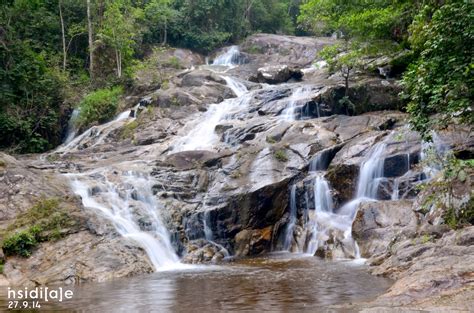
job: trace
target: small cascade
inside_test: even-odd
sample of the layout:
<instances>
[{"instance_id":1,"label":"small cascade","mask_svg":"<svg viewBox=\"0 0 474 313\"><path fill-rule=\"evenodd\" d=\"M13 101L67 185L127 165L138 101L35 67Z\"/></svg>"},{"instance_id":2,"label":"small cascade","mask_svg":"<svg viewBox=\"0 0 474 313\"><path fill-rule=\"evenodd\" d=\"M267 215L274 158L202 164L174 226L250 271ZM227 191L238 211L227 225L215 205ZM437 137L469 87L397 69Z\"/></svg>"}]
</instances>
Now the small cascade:
<instances>
[{"instance_id":1,"label":"small cascade","mask_svg":"<svg viewBox=\"0 0 474 313\"><path fill-rule=\"evenodd\" d=\"M238 65L241 63L240 60L240 51L238 46L234 45L229 48L226 52L216 57L213 62L213 65L230 66Z\"/></svg>"},{"instance_id":2,"label":"small cascade","mask_svg":"<svg viewBox=\"0 0 474 313\"><path fill-rule=\"evenodd\" d=\"M291 247L293 239L294 228L296 223L297 218L296 197L296 185L292 185L291 187L290 196L290 212L289 221L286 228L285 233L283 248L284 250L289 251Z\"/></svg>"},{"instance_id":3,"label":"small cascade","mask_svg":"<svg viewBox=\"0 0 474 313\"><path fill-rule=\"evenodd\" d=\"M314 181L313 189L314 195L314 207L315 209L312 217L310 217L307 227L306 227L311 235L304 252L309 254L314 255L319 247L319 238L327 237L328 226L332 225L325 223L332 214L333 210L333 202L329 185L322 172L318 172Z\"/></svg>"},{"instance_id":4,"label":"small cascade","mask_svg":"<svg viewBox=\"0 0 474 313\"><path fill-rule=\"evenodd\" d=\"M212 230L209 225L210 225L210 213L209 211L205 211L203 215L203 224L205 239L212 242L214 236L213 235Z\"/></svg>"},{"instance_id":5,"label":"small cascade","mask_svg":"<svg viewBox=\"0 0 474 313\"><path fill-rule=\"evenodd\" d=\"M287 121L293 121L299 117L303 116L302 112L302 108L308 101L312 94L312 87L308 85L302 86L295 89L293 91L289 98L284 101L288 101L288 104L285 109L282 113L282 117ZM319 109L318 112L318 117L320 117L319 114ZM299 115L298 113L299 110Z\"/></svg>"},{"instance_id":6,"label":"small cascade","mask_svg":"<svg viewBox=\"0 0 474 313\"><path fill-rule=\"evenodd\" d=\"M235 93L237 97L240 97L247 93L248 91L247 87L242 83L228 76L221 76L226 82L226 83L230 89L231 88L234 93Z\"/></svg>"},{"instance_id":7,"label":"small cascade","mask_svg":"<svg viewBox=\"0 0 474 313\"><path fill-rule=\"evenodd\" d=\"M180 139L174 146L173 152L196 150L201 149L205 150L206 149L212 150L214 145L219 139L219 137L215 131L216 126L221 122L229 118L230 115L237 110L241 110L249 104L251 98L248 94L246 86L240 82L228 76L223 76L227 83L227 84L238 97L227 99L220 103L211 105L199 123L192 128L188 135Z\"/></svg>"},{"instance_id":8,"label":"small cascade","mask_svg":"<svg viewBox=\"0 0 474 313\"><path fill-rule=\"evenodd\" d=\"M123 126L136 117L135 113L140 105L140 103L132 109L125 111L119 114L112 120L104 124L92 127L87 130L75 138L75 133L72 135L67 135L72 137L70 141L66 140L64 144L60 146L56 149L56 152L64 154L72 151L79 150L84 146L91 148L104 143L105 139L114 131Z\"/></svg>"},{"instance_id":9,"label":"small cascade","mask_svg":"<svg viewBox=\"0 0 474 313\"><path fill-rule=\"evenodd\" d=\"M179 259L174 250L170 240L170 234L162 222L159 213L160 206L153 195L151 184L146 176L130 171L125 171L120 174L110 174L113 172L97 172L86 174L68 174L74 193L81 197L84 207L107 219L114 226L120 235L133 241L139 246L144 249L155 271L179 267Z\"/></svg>"},{"instance_id":10,"label":"small cascade","mask_svg":"<svg viewBox=\"0 0 474 313\"><path fill-rule=\"evenodd\" d=\"M357 244L352 237L352 224L358 205L363 201L372 200L376 200L379 185L383 178L384 159L383 155L386 149L386 145L385 140L376 144L369 152L364 162L362 162L360 169L355 198L336 211L335 209L331 192L331 187L325 177L326 170L330 162L330 151L323 151L310 161L309 170L313 177L312 181L313 203L314 210L309 210L309 198L306 193L306 212L303 213L302 224L304 229L302 233L304 242L303 248L298 247L298 251L313 255L321 249L321 254L338 246L343 249L338 252L337 257L349 257L360 258L360 253ZM291 219L288 228L293 224ZM291 202L296 203L296 201L292 198Z\"/></svg>"},{"instance_id":11,"label":"small cascade","mask_svg":"<svg viewBox=\"0 0 474 313\"><path fill-rule=\"evenodd\" d=\"M356 199L363 198L376 199L378 187L383 176L384 160L383 154L386 148L386 144L383 142L379 142L374 146L367 159L361 165L357 187Z\"/></svg>"},{"instance_id":12,"label":"small cascade","mask_svg":"<svg viewBox=\"0 0 474 313\"><path fill-rule=\"evenodd\" d=\"M311 160L309 166L309 171L312 172L323 171L327 170L327 166L328 167L331 160L330 156L331 152L329 149L327 149L320 152L312 159Z\"/></svg>"},{"instance_id":13,"label":"small cascade","mask_svg":"<svg viewBox=\"0 0 474 313\"><path fill-rule=\"evenodd\" d=\"M73 140L77 133L77 130L75 126L75 121L79 115L80 112L79 109L74 109L71 114L71 116L68 122L68 123L64 144L67 144Z\"/></svg>"}]
</instances>

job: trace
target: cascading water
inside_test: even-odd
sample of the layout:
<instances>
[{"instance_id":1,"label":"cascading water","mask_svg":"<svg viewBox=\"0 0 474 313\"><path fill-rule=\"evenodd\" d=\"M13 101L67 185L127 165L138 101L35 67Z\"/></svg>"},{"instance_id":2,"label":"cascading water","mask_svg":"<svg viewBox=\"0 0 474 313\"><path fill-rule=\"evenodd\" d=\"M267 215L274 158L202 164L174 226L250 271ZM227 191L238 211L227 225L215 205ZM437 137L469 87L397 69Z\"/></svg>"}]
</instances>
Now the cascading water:
<instances>
[{"instance_id":1,"label":"cascading water","mask_svg":"<svg viewBox=\"0 0 474 313\"><path fill-rule=\"evenodd\" d=\"M284 111L282 112L282 116L285 120L289 121L293 121L297 118L298 114L297 114L299 109L301 117L301 112L302 106L307 103L312 94L312 87L308 85L302 86L294 89L292 93L288 99L288 104ZM319 118L319 112L318 115Z\"/></svg>"},{"instance_id":2,"label":"cascading water","mask_svg":"<svg viewBox=\"0 0 474 313\"><path fill-rule=\"evenodd\" d=\"M204 115L201 121L190 130L187 136L180 139L174 146L173 152L196 150L200 149L207 150L205 149L212 150L214 145L218 140L219 138L215 131L216 126L230 115L236 110L244 108L249 104L251 97L248 95L246 86L237 80L227 76L221 76L226 80L227 84L238 97L227 99L220 103L216 104L212 104Z\"/></svg>"},{"instance_id":3,"label":"cascading water","mask_svg":"<svg viewBox=\"0 0 474 313\"><path fill-rule=\"evenodd\" d=\"M216 57L213 62L213 65L232 66L241 64L240 63L240 51L238 46L232 46L224 53Z\"/></svg>"},{"instance_id":4,"label":"cascading water","mask_svg":"<svg viewBox=\"0 0 474 313\"><path fill-rule=\"evenodd\" d=\"M159 213L160 206L156 201L148 178L136 172L126 171L119 174L115 171L95 171L94 173L80 174L68 174L74 193L81 197L84 207L107 219L116 229L119 234L133 241L139 246L144 249L151 263L156 271L176 268L182 266L172 246L169 233L161 220ZM114 179L113 183L110 178Z\"/></svg>"},{"instance_id":5,"label":"cascading water","mask_svg":"<svg viewBox=\"0 0 474 313\"><path fill-rule=\"evenodd\" d=\"M319 242L318 238L322 237L323 234L325 237L329 226L324 223L333 213L333 204L330 187L322 172L318 172L314 181L313 189L314 193L314 213L310 218L306 227L311 235L310 239L306 246L305 253L313 255L315 254L319 246Z\"/></svg>"},{"instance_id":6,"label":"cascading water","mask_svg":"<svg viewBox=\"0 0 474 313\"><path fill-rule=\"evenodd\" d=\"M293 238L294 229L297 217L296 198L296 185L292 185L291 187L290 196L290 210L289 221L286 228L285 233L283 248L284 250L288 251L290 250Z\"/></svg>"},{"instance_id":7,"label":"cascading water","mask_svg":"<svg viewBox=\"0 0 474 313\"><path fill-rule=\"evenodd\" d=\"M73 140L77 133L77 130L75 126L75 121L79 115L80 112L79 109L74 109L68 122L68 125L66 134L65 138L64 143L67 144Z\"/></svg>"},{"instance_id":8,"label":"cascading water","mask_svg":"<svg viewBox=\"0 0 474 313\"><path fill-rule=\"evenodd\" d=\"M383 141L376 144L370 151L361 166L357 186L355 198L335 212L329 183L325 178L325 172L329 163L329 151L323 151L310 161L309 172L314 174L313 185L313 192L314 210L305 212L305 217L303 223L306 244L302 247L298 247L298 251L303 251L309 254L314 255L319 248L323 248L334 233L342 233L342 238L337 239L344 243L346 249L351 248L353 257L360 258L358 246L351 234L352 228L352 222L358 206L362 201L376 200L379 185L383 177L384 159L383 154L386 148L386 143Z\"/></svg>"},{"instance_id":9,"label":"cascading water","mask_svg":"<svg viewBox=\"0 0 474 313\"><path fill-rule=\"evenodd\" d=\"M131 110L127 110L119 114L111 121L101 125L91 127L87 130L78 136L74 138L77 133L68 134L69 140L64 141L66 142L55 151L62 154L67 153L78 149L85 144L90 148L94 147L103 143L106 138L114 131L123 126L135 118L135 113L140 105L140 103Z\"/></svg>"}]
</instances>

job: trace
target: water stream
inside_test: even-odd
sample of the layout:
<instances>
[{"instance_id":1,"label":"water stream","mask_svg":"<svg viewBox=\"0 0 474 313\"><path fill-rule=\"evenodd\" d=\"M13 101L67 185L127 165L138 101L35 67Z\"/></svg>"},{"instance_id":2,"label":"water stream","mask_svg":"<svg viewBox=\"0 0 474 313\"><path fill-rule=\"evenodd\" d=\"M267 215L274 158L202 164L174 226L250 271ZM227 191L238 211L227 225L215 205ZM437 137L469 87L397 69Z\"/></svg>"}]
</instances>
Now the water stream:
<instances>
[{"instance_id":1,"label":"water stream","mask_svg":"<svg viewBox=\"0 0 474 313\"><path fill-rule=\"evenodd\" d=\"M130 311L147 310L183 312L204 310L211 306L217 307L223 311L235 310L312 311L318 307L371 299L385 290L389 285L389 281L369 276L362 265L349 262L329 262L313 257L317 250L328 242L331 232L336 229L344 234L344 239L352 242L355 258L359 257L356 244L351 237L351 226L356 205L364 199L375 198L383 164L382 154L385 146L381 144L375 146L361 166L355 200L337 211L334 206L331 187L325 176L330 159L328 152L324 151L311 161L309 169L312 176L314 210L306 208L302 222L298 217L297 184L292 184L289 191L289 217L284 236L283 250L297 252L301 254L277 254L262 258L235 261L221 266L187 266L180 263L165 223L168 217L165 208L158 201L152 190L153 180L149 178L145 167L136 166L136 161L125 162L87 172L68 174L73 192L80 197L86 210L90 210L111 224L122 237L145 251L154 271L175 270L143 277L84 287L77 287L75 300L59 305L60 310L78 307L85 310L107 312L117 309ZM236 96L216 104L211 104L205 113L185 127L183 134L174 141L171 153L194 150L215 150L220 139L216 131L216 125L233 119L248 107L254 96L254 91L249 91L244 83L234 77L223 75L223 79ZM135 118L131 110L119 114L114 120L99 126L95 126L74 138L73 130L63 146L58 148L57 153L66 153L103 144L110 133L124 126ZM271 148L265 147L258 152L250 166L249 184L251 190L256 190L274 181L274 157ZM301 116L301 107L306 104L313 90L308 85L295 88L286 100L288 104L278 119L292 121ZM213 65L233 67L240 63L240 52L237 46L233 46L214 60ZM202 217L203 239L223 249L228 257L228 251L215 242L209 210L203 209ZM299 242L295 235L301 228L306 237Z\"/></svg>"},{"instance_id":2,"label":"water stream","mask_svg":"<svg viewBox=\"0 0 474 313\"><path fill-rule=\"evenodd\" d=\"M348 312L359 311L351 303L371 300L388 289L391 284L390 280L370 275L363 266L352 262L329 262L313 257L302 257L286 254L277 254L262 258L247 259L221 266L205 266L186 271L162 272L140 277L123 279L99 284L90 284L73 287L74 299L61 303L49 303L44 305L41 310L64 311L80 309L84 312L248 312Z\"/></svg>"},{"instance_id":3,"label":"water stream","mask_svg":"<svg viewBox=\"0 0 474 313\"><path fill-rule=\"evenodd\" d=\"M147 176L138 172L124 171L118 174L117 170L108 169L95 171L91 173L73 174L68 175L71 181L71 186L74 193L81 197L84 207L102 217L112 224L120 235L132 241L145 250L151 263L156 271L161 270L180 268L179 259L171 245L169 232L163 224L160 214L161 206L153 195L150 181Z\"/></svg>"}]
</instances>

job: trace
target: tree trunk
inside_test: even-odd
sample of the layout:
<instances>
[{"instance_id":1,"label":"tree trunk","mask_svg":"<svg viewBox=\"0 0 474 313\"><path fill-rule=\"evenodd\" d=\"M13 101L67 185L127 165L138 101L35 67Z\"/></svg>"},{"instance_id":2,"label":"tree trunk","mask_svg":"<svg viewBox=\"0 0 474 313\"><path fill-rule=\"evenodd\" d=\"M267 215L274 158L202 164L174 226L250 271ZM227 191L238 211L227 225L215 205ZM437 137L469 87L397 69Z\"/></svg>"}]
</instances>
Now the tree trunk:
<instances>
[{"instance_id":1,"label":"tree trunk","mask_svg":"<svg viewBox=\"0 0 474 313\"><path fill-rule=\"evenodd\" d=\"M91 79L93 78L94 74L94 68L93 39L92 19L90 6L91 6L90 0L87 0L87 12L88 28L88 32L89 52L89 70Z\"/></svg>"},{"instance_id":2,"label":"tree trunk","mask_svg":"<svg viewBox=\"0 0 474 313\"><path fill-rule=\"evenodd\" d=\"M165 18L164 26L164 30L163 39L162 45L166 45L167 43L167 19Z\"/></svg>"},{"instance_id":3,"label":"tree trunk","mask_svg":"<svg viewBox=\"0 0 474 313\"><path fill-rule=\"evenodd\" d=\"M66 69L67 55L66 41L65 34L65 30L64 21L62 13L62 2L63 1L59 0L58 4L59 8L59 12L61 25L62 37L63 58L63 71L67 70Z\"/></svg>"},{"instance_id":4,"label":"tree trunk","mask_svg":"<svg viewBox=\"0 0 474 313\"><path fill-rule=\"evenodd\" d=\"M348 97L349 95L349 70L348 70L345 76L345 97Z\"/></svg>"}]
</instances>

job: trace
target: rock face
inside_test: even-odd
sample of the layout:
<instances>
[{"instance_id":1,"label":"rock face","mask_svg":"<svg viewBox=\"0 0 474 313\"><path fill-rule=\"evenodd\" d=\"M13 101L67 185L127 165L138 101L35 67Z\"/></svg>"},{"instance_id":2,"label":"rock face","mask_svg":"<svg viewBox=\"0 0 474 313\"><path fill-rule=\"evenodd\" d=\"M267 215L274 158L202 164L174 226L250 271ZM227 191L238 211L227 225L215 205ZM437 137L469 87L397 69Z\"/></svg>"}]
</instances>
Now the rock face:
<instances>
[{"instance_id":1,"label":"rock face","mask_svg":"<svg viewBox=\"0 0 474 313\"><path fill-rule=\"evenodd\" d=\"M256 82L262 83L275 84L283 83L289 81L290 79L299 80L304 76L300 69L290 68L286 65L280 65L278 66L270 66L259 68L257 72L257 76L255 78L251 77L249 80Z\"/></svg>"},{"instance_id":2,"label":"rock face","mask_svg":"<svg viewBox=\"0 0 474 313\"><path fill-rule=\"evenodd\" d=\"M416 231L418 223L418 218L412 208L412 202L407 200L401 201L368 202L360 204L353 222L352 231L353 237L358 241L362 257L367 257L376 256L390 251L392 240L398 237L411 237Z\"/></svg>"},{"instance_id":3,"label":"rock face","mask_svg":"<svg viewBox=\"0 0 474 313\"><path fill-rule=\"evenodd\" d=\"M311 66L321 48L335 42L329 38L312 38L257 34L247 39L240 47L240 57L231 67L202 65L202 57L185 50L173 49L159 56L156 66L138 76L130 106L137 106L105 124L91 128L67 144L46 155L13 157L0 153L0 231L4 231L42 197L60 198L79 225L59 239L40 243L29 258L7 255L1 280L13 284L67 284L106 280L154 271L155 265L147 245L140 244L141 239L165 247L157 257L170 253L188 263L220 263L232 257L246 257L283 249L314 254L327 259L354 258L359 254L368 259L373 273L399 279L390 291L374 302L373 306L417 303L424 297L433 297L465 288L472 280L472 223L462 215L471 203L472 172L462 173L456 182L454 198L446 195L437 165L429 163L421 138L407 127L407 115L399 111L403 106L398 97L399 85L395 80L376 77L369 73L360 73L351 81L349 95L353 106L345 107L339 103L345 93L341 78ZM439 132L437 150L450 150L465 159L472 157L473 137L468 128L459 126ZM449 208L464 219L454 231L446 225L452 221ZM372 192L358 195L359 184L364 178ZM162 81L154 81L151 74L158 69L169 75ZM431 201L430 195L444 195L440 201ZM133 231L133 236L121 236L127 231ZM79 198L87 199L85 208ZM420 192L420 183L428 186Z\"/></svg>"}]
</instances>

